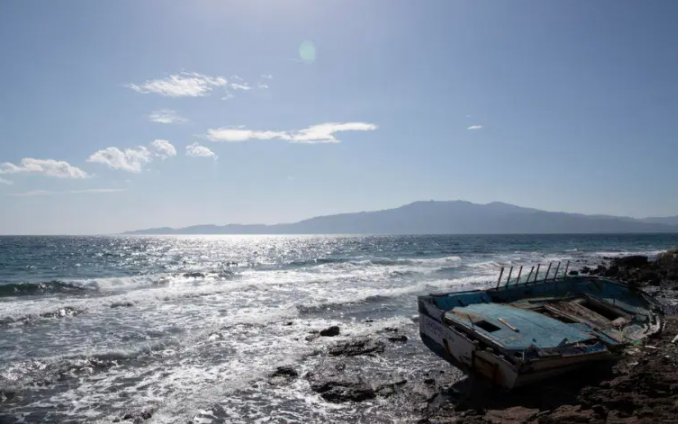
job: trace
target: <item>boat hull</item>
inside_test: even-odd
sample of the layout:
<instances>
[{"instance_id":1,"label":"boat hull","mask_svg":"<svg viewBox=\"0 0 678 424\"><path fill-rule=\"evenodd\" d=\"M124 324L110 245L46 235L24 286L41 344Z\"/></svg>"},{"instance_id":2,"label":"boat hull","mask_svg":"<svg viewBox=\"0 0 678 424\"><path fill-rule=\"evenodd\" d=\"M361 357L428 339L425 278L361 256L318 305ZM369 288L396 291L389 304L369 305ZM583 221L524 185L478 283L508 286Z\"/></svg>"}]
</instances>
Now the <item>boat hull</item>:
<instances>
[{"instance_id":1,"label":"boat hull","mask_svg":"<svg viewBox=\"0 0 678 424\"><path fill-rule=\"evenodd\" d=\"M536 383L548 379L585 367L594 363L607 362L614 363L619 357L607 351L591 354L574 356L538 361L526 362L517 367L509 362L500 355L482 348L464 335L429 317L423 316L420 320L420 335L423 342L431 351L468 375L481 376L490 381L495 386L511 389Z\"/></svg>"}]
</instances>

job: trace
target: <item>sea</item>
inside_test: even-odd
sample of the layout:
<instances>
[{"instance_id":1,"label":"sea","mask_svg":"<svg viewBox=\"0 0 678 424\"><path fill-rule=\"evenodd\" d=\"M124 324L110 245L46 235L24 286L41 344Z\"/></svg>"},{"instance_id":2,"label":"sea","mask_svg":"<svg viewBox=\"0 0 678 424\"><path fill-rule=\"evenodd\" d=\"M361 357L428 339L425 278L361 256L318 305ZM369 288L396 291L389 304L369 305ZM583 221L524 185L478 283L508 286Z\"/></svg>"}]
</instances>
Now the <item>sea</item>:
<instances>
[{"instance_id":1,"label":"sea","mask_svg":"<svg viewBox=\"0 0 678 424\"><path fill-rule=\"evenodd\" d=\"M418 338L416 297L423 294L487 288L495 284L501 267L544 264L569 261L571 270L606 258L628 254L654 254L678 245L678 235L656 235L590 235L376 236L368 235L128 236L56 237L48 236L0 237L0 423L79 422L88 423L139 422L138 411L150 410L145 422L166 423L304 423L409 422L397 403L397 397L373 399L358 403L329 403L311 390L305 375L318 367L324 349L334 343L396 327L409 337L408 342L389 346L385 354L365 358L365 370L397 374L413 381L425 370L450 367L426 349ZM292 366L300 377L283 386L270 384L268 378L278 366ZM307 340L308 334L338 324L341 335Z\"/></svg>"}]
</instances>

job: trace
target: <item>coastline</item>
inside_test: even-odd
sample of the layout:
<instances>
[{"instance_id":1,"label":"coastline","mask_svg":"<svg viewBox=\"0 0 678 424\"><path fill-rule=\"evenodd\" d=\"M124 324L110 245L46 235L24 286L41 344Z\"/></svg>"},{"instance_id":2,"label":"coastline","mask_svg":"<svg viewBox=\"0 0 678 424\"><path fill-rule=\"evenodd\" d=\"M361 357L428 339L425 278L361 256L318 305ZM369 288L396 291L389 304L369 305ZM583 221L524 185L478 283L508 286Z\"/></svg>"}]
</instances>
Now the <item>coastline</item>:
<instances>
[{"instance_id":1,"label":"coastline","mask_svg":"<svg viewBox=\"0 0 678 424\"><path fill-rule=\"evenodd\" d=\"M397 396L404 422L416 422L421 424L448 423L567 423L574 422L597 423L643 423L670 422L678 411L678 343L673 342L678 332L678 316L675 312L678 301L678 250L658 255L658 260L648 262L646 256L606 257L595 263L579 264L579 273L611 277L638 287L657 297L665 308L666 326L661 333L639 345L628 348L622 358L612 366L594 366L572 374L506 393L484 387L481 381L472 383L460 372L442 361L435 369L421 370L420 374L408 381L402 375L383 373L361 361L361 357L382 357L386 360L398 352L398 345L420 342L412 339L412 328L399 327L376 328L371 333L330 345L329 349L316 351L321 358L316 369L300 376L294 368L281 367L270 376L269 384L285 385L296 379L307 379L312 390L329 402L337 403L354 402ZM310 342L320 338L338 336L342 330L338 325L319 331L312 331L306 339Z\"/></svg>"}]
</instances>

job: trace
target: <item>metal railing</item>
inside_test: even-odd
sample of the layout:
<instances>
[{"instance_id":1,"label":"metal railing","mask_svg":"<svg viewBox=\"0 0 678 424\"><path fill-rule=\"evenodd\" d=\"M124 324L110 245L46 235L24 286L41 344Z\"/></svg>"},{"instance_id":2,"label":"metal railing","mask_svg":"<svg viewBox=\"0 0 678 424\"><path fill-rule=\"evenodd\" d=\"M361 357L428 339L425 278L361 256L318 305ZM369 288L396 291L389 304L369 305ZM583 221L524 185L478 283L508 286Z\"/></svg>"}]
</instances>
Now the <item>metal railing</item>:
<instances>
[{"instance_id":1,"label":"metal railing","mask_svg":"<svg viewBox=\"0 0 678 424\"><path fill-rule=\"evenodd\" d=\"M524 285L533 285L550 281L555 281L559 278L558 274L561 267L562 262L558 262L553 275L550 277L552 266L554 262L550 262L545 275L543 279L539 279L539 273L541 264L537 264L535 272L535 266L532 266L523 284ZM511 266L505 281L504 287L508 287L511 283L511 276L515 266ZM502 285L502 278L504 273L505 267L501 267L500 273L495 290L498 290ZM522 264L518 270L518 275L515 282L511 285L520 285L523 268ZM563 272L560 278L564 279L568 277L568 272L570 261L567 261ZM532 278L533 273L534 273L534 277Z\"/></svg>"}]
</instances>

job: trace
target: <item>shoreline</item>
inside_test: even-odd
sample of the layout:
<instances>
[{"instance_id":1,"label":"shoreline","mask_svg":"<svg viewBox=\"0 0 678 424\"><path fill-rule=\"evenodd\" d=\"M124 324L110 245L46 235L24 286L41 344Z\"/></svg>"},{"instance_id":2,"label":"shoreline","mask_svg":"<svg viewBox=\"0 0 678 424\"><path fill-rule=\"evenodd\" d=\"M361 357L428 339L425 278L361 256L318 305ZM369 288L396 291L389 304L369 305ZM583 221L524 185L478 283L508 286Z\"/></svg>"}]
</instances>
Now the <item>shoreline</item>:
<instances>
[{"instance_id":1,"label":"shoreline","mask_svg":"<svg viewBox=\"0 0 678 424\"><path fill-rule=\"evenodd\" d=\"M401 375L384 375L364 368L365 359L397 355L397 344L420 343L416 330L417 340L412 340L412 328L383 328L363 336L330 344L328 349L317 352L322 358L315 370L301 376L291 367L281 367L270 376L269 384L284 385L298 378L307 379L311 389L325 400L333 403L360 402L383 398L397 397L393 402L401 408L403 421L421 424L465 423L606 423L644 423L671 422L678 412L678 342L672 342L678 333L678 317L676 311L678 293L678 250L670 250L649 262L647 256L604 257L597 263L579 263L580 268L573 271L587 275L598 275L616 279L644 290L658 298L665 308L665 326L662 332L638 345L627 348L623 357L612 366L591 366L575 373L509 392L502 392L484 387L482 381L471 382L458 370L441 360L435 369L423 370L414 378L406 379ZM341 333L340 325L318 331L312 331L307 338L310 343L319 338L333 337Z\"/></svg>"}]
</instances>

